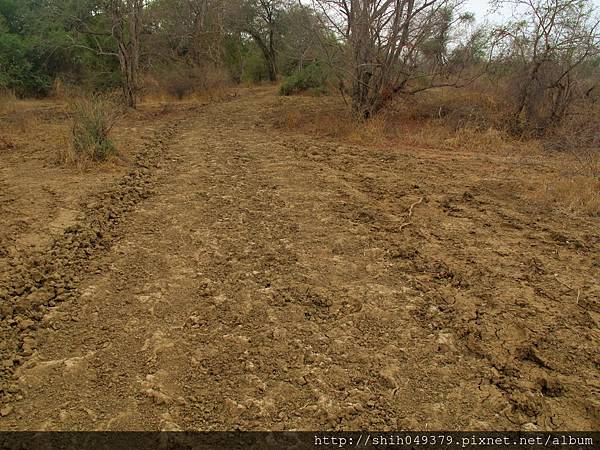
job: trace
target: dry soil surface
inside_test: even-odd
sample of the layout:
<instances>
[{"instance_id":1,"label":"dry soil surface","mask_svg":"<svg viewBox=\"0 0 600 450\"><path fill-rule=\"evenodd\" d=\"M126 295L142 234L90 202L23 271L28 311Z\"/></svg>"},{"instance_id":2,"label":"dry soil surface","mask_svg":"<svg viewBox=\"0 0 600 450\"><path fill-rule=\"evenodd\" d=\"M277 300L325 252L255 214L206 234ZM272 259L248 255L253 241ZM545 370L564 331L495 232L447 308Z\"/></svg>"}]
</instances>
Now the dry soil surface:
<instances>
[{"instance_id":1,"label":"dry soil surface","mask_svg":"<svg viewBox=\"0 0 600 450\"><path fill-rule=\"evenodd\" d=\"M227 101L189 110L170 120L156 119L130 171L106 181L104 191L80 193L78 207L54 215L53 230L34 250L23 247L24 236L14 218L25 209L35 215L37 201L15 187L19 157L0 155L3 241L0 250L1 385L0 430L260 430L297 429L464 430L468 429L587 430L600 429L600 219L572 217L543 209L525 200L521 181L542 168L519 157L402 148L373 149L279 131L266 120L294 99L278 99L271 90L255 90Z\"/></svg>"}]
</instances>

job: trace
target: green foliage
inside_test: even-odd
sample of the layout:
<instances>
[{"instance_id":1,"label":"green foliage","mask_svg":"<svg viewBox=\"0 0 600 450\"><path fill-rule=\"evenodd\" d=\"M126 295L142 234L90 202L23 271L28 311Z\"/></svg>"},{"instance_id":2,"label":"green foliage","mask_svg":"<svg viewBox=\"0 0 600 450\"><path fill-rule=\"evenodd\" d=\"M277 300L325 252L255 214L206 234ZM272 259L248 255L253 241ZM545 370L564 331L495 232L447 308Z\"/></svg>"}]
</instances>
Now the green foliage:
<instances>
[{"instance_id":1,"label":"green foliage","mask_svg":"<svg viewBox=\"0 0 600 450\"><path fill-rule=\"evenodd\" d=\"M96 42L100 42L104 49L112 51L105 36L88 36L77 33L74 28L83 19L100 22L104 19L94 14L97 0L63 0L56 2L49 0L0 0L0 88L8 89L20 96L44 97L50 93L53 80L58 77L69 82L75 83L91 90L101 90L115 87L118 83L118 63L114 57L98 55L84 48L93 48Z\"/></svg>"},{"instance_id":2,"label":"green foliage","mask_svg":"<svg viewBox=\"0 0 600 450\"><path fill-rule=\"evenodd\" d=\"M319 43L327 38L316 14L309 8L293 4L284 0L270 0L264 3L253 0L241 0L237 2L208 2L212 5L206 10L196 8L201 0L152 0L146 4L140 66L145 70L169 72L172 67L188 66L192 68L223 67L235 82L260 83L273 78L273 72L296 76L295 69L306 61L323 59ZM106 5L125 0L19 0L0 0L0 88L7 89L22 97L42 97L51 94L53 85L78 86L82 91L103 92L118 88L122 81L121 67L115 55L118 50L115 40L111 35L112 19L106 12ZM189 83L182 83L178 80L170 80L176 97L182 97L189 89ZM268 6L273 16L267 21L261 15ZM271 31L274 55L270 55ZM195 25L200 23L205 27L200 29ZM58 78L61 84L53 83Z\"/></svg>"},{"instance_id":3,"label":"green foliage","mask_svg":"<svg viewBox=\"0 0 600 450\"><path fill-rule=\"evenodd\" d=\"M242 81L244 73L244 63L249 50L246 41L238 35L232 35L225 36L223 43L221 58L224 66L230 75L232 80L239 84Z\"/></svg>"},{"instance_id":4,"label":"green foliage","mask_svg":"<svg viewBox=\"0 0 600 450\"><path fill-rule=\"evenodd\" d=\"M258 52L252 51L246 55L243 68L242 77L242 81L258 83L269 79L269 72L267 64L262 56Z\"/></svg>"},{"instance_id":5,"label":"green foliage","mask_svg":"<svg viewBox=\"0 0 600 450\"><path fill-rule=\"evenodd\" d=\"M288 96L307 91L319 94L326 92L329 75L324 65L318 62L315 62L305 67L297 70L290 76L286 78L280 89L280 94Z\"/></svg>"},{"instance_id":6,"label":"green foliage","mask_svg":"<svg viewBox=\"0 0 600 450\"><path fill-rule=\"evenodd\" d=\"M113 143L109 138L110 131L117 120L116 105L105 97L96 95L91 98L78 101L73 106L73 133L72 138L73 150L78 158L86 158L95 161L103 161L107 159L109 155L116 153L116 149Z\"/></svg>"},{"instance_id":7,"label":"green foliage","mask_svg":"<svg viewBox=\"0 0 600 450\"><path fill-rule=\"evenodd\" d=\"M0 0L0 32L17 33L22 29L23 22L22 17L22 3L20 3L16 0Z\"/></svg>"},{"instance_id":8,"label":"green foliage","mask_svg":"<svg viewBox=\"0 0 600 450\"><path fill-rule=\"evenodd\" d=\"M232 79L237 82L258 83L265 81L269 79L269 71L267 63L262 53L255 42L250 39L245 39L240 36L227 36L224 41L222 59L226 69L229 73Z\"/></svg>"},{"instance_id":9,"label":"green foliage","mask_svg":"<svg viewBox=\"0 0 600 450\"><path fill-rule=\"evenodd\" d=\"M6 33L0 35L0 87L12 90L19 95L43 96L47 94L50 88L51 82L50 77L45 73L41 64L39 52L34 40L27 40L17 35Z\"/></svg>"}]
</instances>

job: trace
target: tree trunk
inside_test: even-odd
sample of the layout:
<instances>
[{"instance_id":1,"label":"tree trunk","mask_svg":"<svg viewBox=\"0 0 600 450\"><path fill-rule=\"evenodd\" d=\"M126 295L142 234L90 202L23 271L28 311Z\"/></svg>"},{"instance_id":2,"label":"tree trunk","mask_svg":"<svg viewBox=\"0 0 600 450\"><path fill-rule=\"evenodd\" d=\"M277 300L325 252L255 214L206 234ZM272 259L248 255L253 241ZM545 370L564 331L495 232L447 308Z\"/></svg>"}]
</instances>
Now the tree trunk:
<instances>
[{"instance_id":1,"label":"tree trunk","mask_svg":"<svg viewBox=\"0 0 600 450\"><path fill-rule=\"evenodd\" d=\"M122 81L121 81L124 100L126 106L131 108L136 109L137 105L137 71L132 62L126 48L121 44L119 44L119 57Z\"/></svg>"},{"instance_id":2,"label":"tree trunk","mask_svg":"<svg viewBox=\"0 0 600 450\"><path fill-rule=\"evenodd\" d=\"M278 73L275 61L273 55L270 55L268 59L269 80L272 82L276 82Z\"/></svg>"},{"instance_id":3,"label":"tree trunk","mask_svg":"<svg viewBox=\"0 0 600 450\"><path fill-rule=\"evenodd\" d=\"M276 62L276 52L274 47L273 36L270 36L268 45L264 42L260 35L250 30L247 30L259 47L265 59L267 65L269 80L273 82L277 81L278 70Z\"/></svg>"},{"instance_id":4,"label":"tree trunk","mask_svg":"<svg viewBox=\"0 0 600 450\"><path fill-rule=\"evenodd\" d=\"M277 81L277 76L278 72L276 62L276 56L274 38L274 32L271 26L269 33L269 43L268 56L267 60L269 67L269 79L272 83Z\"/></svg>"},{"instance_id":5,"label":"tree trunk","mask_svg":"<svg viewBox=\"0 0 600 450\"><path fill-rule=\"evenodd\" d=\"M352 104L354 112L363 119L367 119L371 117L374 112L370 99L372 98L371 92L371 82L372 74L367 70L359 68L356 75L356 78L353 84Z\"/></svg>"},{"instance_id":6,"label":"tree trunk","mask_svg":"<svg viewBox=\"0 0 600 450\"><path fill-rule=\"evenodd\" d=\"M115 24L113 27L113 35L118 44L118 57L120 64L124 101L127 106L135 109L137 106L137 98L139 91L139 81L138 77L140 53L140 41L142 29L143 0L128 0L123 4L126 8L120 16L118 8L113 11L113 20ZM129 28L125 31L124 20Z\"/></svg>"}]
</instances>

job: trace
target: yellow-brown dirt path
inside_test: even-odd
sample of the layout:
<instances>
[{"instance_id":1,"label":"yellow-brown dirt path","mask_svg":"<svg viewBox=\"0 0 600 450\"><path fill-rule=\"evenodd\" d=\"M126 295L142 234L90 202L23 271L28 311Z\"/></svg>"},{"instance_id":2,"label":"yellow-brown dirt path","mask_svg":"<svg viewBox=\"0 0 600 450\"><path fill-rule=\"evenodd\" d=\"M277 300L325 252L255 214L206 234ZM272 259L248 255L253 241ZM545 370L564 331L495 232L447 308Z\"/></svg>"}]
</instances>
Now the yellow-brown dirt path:
<instances>
[{"instance_id":1,"label":"yellow-brown dirt path","mask_svg":"<svg viewBox=\"0 0 600 450\"><path fill-rule=\"evenodd\" d=\"M542 212L522 200L513 188L529 169L508 158L482 158L472 154L419 153L409 149L376 150L279 132L264 122L262 113L283 102L266 89L203 108L180 124L153 195L139 203L118 226L119 239L99 258L97 270L82 274L77 297L48 310L35 335L35 350L17 370L19 395L0 424L2 430L114 430L417 429L421 430L500 429L598 429L600 424L599 311L600 250L599 221L587 222Z\"/></svg>"}]
</instances>

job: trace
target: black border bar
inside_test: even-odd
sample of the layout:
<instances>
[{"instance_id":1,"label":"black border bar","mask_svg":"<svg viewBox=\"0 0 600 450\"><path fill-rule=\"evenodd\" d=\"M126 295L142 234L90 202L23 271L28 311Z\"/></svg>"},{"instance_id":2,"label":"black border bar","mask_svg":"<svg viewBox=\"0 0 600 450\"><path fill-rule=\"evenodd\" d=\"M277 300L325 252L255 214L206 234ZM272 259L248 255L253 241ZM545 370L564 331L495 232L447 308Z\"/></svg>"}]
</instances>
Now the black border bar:
<instances>
[{"instance_id":1,"label":"black border bar","mask_svg":"<svg viewBox=\"0 0 600 450\"><path fill-rule=\"evenodd\" d=\"M248 449L266 450L305 449L414 449L418 450L449 449L509 450L514 449L600 449L600 432L395 432L304 432L0 432L0 450L163 450Z\"/></svg>"}]
</instances>

